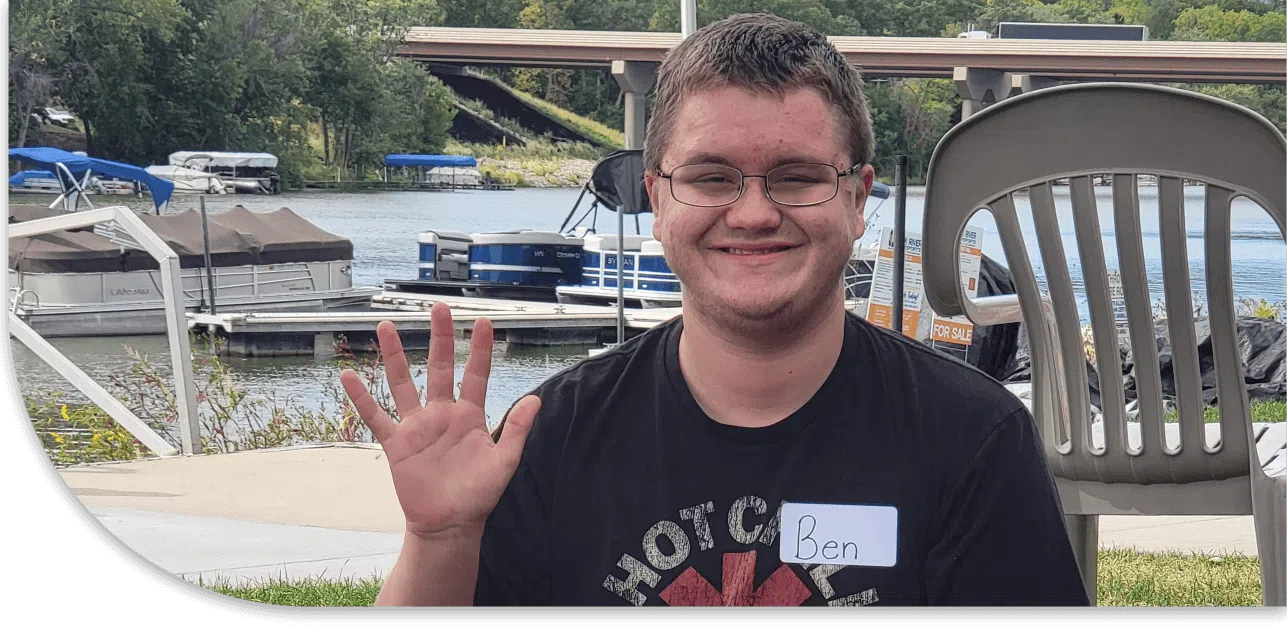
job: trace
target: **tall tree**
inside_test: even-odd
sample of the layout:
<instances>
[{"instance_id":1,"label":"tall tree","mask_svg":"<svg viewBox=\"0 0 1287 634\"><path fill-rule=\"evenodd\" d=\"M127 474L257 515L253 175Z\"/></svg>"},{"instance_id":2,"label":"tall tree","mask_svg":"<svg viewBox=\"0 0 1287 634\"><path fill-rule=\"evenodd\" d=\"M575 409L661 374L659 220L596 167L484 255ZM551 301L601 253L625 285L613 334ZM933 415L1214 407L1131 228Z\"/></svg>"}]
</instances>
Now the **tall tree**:
<instances>
[{"instance_id":1,"label":"tall tree","mask_svg":"<svg viewBox=\"0 0 1287 634\"><path fill-rule=\"evenodd\" d=\"M9 73L10 137L15 147L25 147L32 127L33 116L37 108L51 105L55 90L59 50L53 37L51 9L58 8L46 2L27 0L18 0L10 4L9 41Z\"/></svg>"}]
</instances>

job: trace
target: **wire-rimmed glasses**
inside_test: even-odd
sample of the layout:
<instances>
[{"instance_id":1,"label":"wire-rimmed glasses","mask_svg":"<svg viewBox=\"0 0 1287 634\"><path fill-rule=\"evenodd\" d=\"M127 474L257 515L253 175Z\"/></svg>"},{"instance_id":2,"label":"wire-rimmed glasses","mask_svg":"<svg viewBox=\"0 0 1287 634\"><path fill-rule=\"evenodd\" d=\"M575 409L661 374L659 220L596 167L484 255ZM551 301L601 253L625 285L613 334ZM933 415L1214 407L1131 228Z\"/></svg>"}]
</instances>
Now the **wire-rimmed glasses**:
<instances>
[{"instance_id":1,"label":"wire-rimmed glasses","mask_svg":"<svg viewBox=\"0 0 1287 634\"><path fill-rule=\"evenodd\" d=\"M738 169L729 165L714 163L700 163L680 166L668 173L659 172L659 177L671 180L671 194L679 203L699 207L718 207L730 205L739 200L745 190L745 178L764 178L768 198L779 205L800 207L816 205L828 202L838 194L839 178L854 174L862 164L856 164L843 172L831 164L815 163L797 163L778 166L763 175L745 175Z\"/></svg>"}]
</instances>

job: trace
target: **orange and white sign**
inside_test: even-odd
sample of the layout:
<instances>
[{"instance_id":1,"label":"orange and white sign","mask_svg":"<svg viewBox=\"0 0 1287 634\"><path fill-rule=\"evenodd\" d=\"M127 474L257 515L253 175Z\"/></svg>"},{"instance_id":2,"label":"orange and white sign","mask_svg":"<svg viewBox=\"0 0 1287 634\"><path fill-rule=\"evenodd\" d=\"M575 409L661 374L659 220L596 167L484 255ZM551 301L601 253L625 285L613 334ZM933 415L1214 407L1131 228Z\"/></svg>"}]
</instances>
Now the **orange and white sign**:
<instances>
[{"instance_id":1,"label":"orange and white sign","mask_svg":"<svg viewBox=\"0 0 1287 634\"><path fill-rule=\"evenodd\" d=\"M961 279L968 297L972 299L977 297L981 264L981 230L976 227L967 227L963 233L959 264ZM931 326L931 340L967 346L972 342L974 325L964 317L947 317L935 315Z\"/></svg>"},{"instance_id":2,"label":"orange and white sign","mask_svg":"<svg viewBox=\"0 0 1287 634\"><path fill-rule=\"evenodd\" d=\"M892 329L893 315L893 285L894 249L893 228L883 227L881 239L873 269L873 276L867 311L867 321L883 328ZM907 232L904 253L905 264L904 270L903 314L902 333L909 337L916 338L918 333L923 295L923 285L921 263L921 239L918 233Z\"/></svg>"}]
</instances>

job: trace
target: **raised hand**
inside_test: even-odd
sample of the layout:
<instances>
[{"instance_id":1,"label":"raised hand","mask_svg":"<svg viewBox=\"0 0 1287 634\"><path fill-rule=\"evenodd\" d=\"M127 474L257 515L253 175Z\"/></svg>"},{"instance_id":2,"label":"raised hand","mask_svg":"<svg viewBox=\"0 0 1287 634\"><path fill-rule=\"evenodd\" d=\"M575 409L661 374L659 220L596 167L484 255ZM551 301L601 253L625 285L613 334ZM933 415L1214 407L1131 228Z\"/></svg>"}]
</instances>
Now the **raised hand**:
<instances>
[{"instance_id":1,"label":"raised hand","mask_svg":"<svg viewBox=\"0 0 1287 634\"><path fill-rule=\"evenodd\" d=\"M449 307L439 302L431 309L431 331L425 403L421 403L395 326L388 321L378 324L377 333L384 359L385 373L400 421L396 423L379 407L354 371L342 371L340 379L357 412L386 453L395 489L406 519L408 531L422 537L449 537L478 533L515 472L527 434L541 404L536 396L527 396L510 410L501 439L495 442L486 427L485 402L492 355L493 333L489 320L476 320L458 400L454 399L454 329Z\"/></svg>"}]
</instances>

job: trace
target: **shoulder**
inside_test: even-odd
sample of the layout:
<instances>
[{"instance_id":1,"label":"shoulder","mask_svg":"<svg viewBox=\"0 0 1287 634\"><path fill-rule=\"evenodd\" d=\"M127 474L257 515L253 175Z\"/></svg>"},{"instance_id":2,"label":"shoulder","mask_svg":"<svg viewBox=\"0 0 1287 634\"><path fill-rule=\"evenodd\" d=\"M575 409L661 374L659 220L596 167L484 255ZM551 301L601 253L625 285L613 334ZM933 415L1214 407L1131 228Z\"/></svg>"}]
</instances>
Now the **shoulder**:
<instances>
[{"instance_id":1,"label":"shoulder","mask_svg":"<svg viewBox=\"0 0 1287 634\"><path fill-rule=\"evenodd\" d=\"M536 395L542 402L531 433L547 439L551 436L565 436L572 422L591 408L600 408L610 395L623 387L638 386L641 373L652 372L659 355L664 354L666 340L678 326L678 317L644 332L609 350L582 360L550 376L525 395ZM493 432L494 439L503 433L504 419Z\"/></svg>"},{"instance_id":2,"label":"shoulder","mask_svg":"<svg viewBox=\"0 0 1287 634\"><path fill-rule=\"evenodd\" d=\"M858 369L856 375L861 387L879 386L905 420L923 426L925 432L960 440L972 435L973 444L978 445L998 427L1026 409L1022 402L1000 383L982 371L942 351L936 350L923 343L874 325L851 313L849 323L857 343L853 362Z\"/></svg>"}]
</instances>

